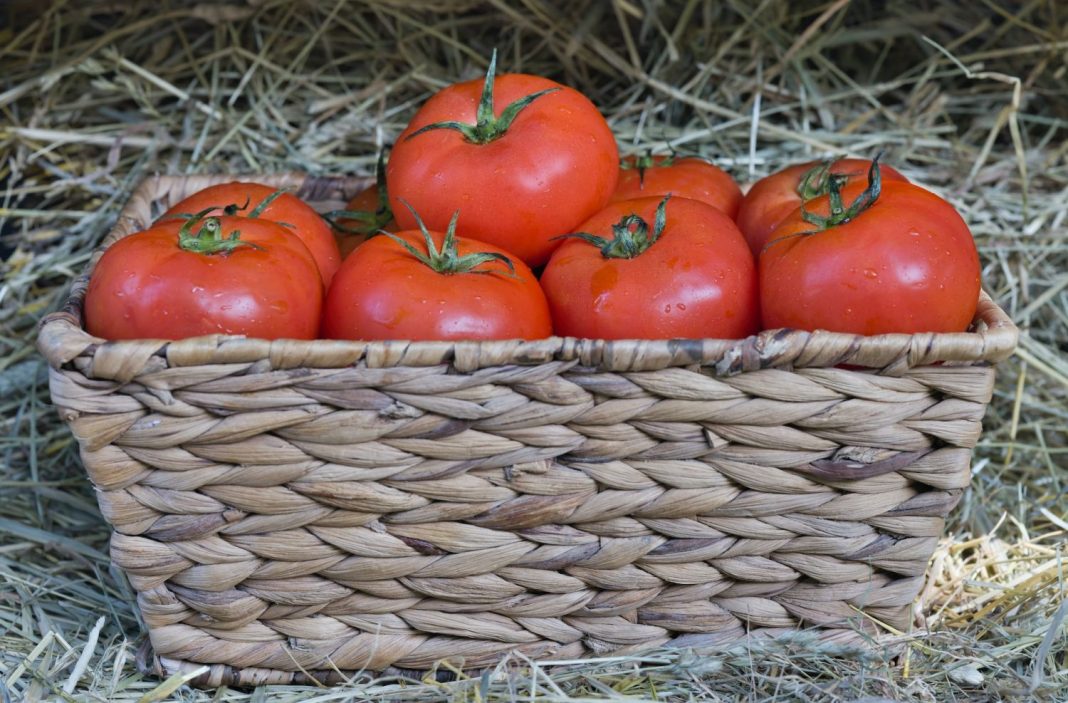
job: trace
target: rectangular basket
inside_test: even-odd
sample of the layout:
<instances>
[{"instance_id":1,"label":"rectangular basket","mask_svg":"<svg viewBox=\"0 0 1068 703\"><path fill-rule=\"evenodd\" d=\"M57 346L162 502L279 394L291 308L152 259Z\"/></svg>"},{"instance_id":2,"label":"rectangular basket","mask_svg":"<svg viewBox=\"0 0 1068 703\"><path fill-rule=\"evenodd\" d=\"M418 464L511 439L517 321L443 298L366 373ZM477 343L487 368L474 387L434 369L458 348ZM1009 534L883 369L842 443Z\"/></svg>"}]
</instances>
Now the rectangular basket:
<instances>
[{"instance_id":1,"label":"rectangular basket","mask_svg":"<svg viewBox=\"0 0 1068 703\"><path fill-rule=\"evenodd\" d=\"M66 307L43 322L38 345L51 364L51 398L76 437L103 514L114 529L110 554L135 589L154 653L143 665L163 675L208 663L201 685L332 681L351 671L426 670L443 658L470 669L490 666L513 648L538 659L635 652L658 645L708 647L811 625L833 641L909 625L912 604L948 514L969 482L970 457L993 386L994 364L1013 351L1018 330L985 294L968 333L875 336L776 330L742 340L616 341L569 339L452 343L269 341L233 337L109 342L87 335L80 323L88 272L77 279ZM164 209L195 190L233 177L150 177L133 195L103 246L144 227ZM296 193L322 210L340 207L365 180L291 175L253 177Z\"/></svg>"}]
</instances>

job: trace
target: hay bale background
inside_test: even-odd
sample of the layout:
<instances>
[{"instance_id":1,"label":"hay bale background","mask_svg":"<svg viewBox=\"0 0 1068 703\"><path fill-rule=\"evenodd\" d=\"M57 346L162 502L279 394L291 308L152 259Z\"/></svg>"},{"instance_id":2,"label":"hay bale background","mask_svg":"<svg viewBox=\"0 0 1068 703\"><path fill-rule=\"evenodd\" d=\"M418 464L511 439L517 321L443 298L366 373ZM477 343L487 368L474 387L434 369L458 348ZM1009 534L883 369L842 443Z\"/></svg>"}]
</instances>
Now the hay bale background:
<instances>
[{"instance_id":1,"label":"hay bale background","mask_svg":"<svg viewBox=\"0 0 1068 703\"><path fill-rule=\"evenodd\" d=\"M815 649L807 638L709 657L673 652L571 665L549 672L518 659L504 663L497 676L451 684L358 680L345 693L293 687L271 691L272 700L338 700L353 693L396 701L608 698L613 693L655 700L733 700L747 697L813 700L1057 700L1068 683L1064 558L1068 521L1064 496L1068 475L1068 14L1057 0L758 2L705 0L570 2L378 1L114 2L15 2L0 6L0 568L0 700L211 700L211 695L143 679L133 667L139 629L128 589L105 558L107 531L77 461L75 445L47 403L44 368L32 348L35 323L57 303L135 184L148 173L302 171L369 174L379 145L390 143L423 98L452 80L480 75L494 46L505 70L543 73L583 90L604 109L626 152L671 146L706 155L748 181L793 160L846 152L868 157L882 147L890 163L951 199L969 221L983 254L985 285L1024 329L1019 356L1004 364L974 467L974 487L958 510L917 609L929 613L930 634L901 636L911 643L904 659L886 660L856 652ZM247 701L247 694L226 691L221 700Z\"/></svg>"}]
</instances>

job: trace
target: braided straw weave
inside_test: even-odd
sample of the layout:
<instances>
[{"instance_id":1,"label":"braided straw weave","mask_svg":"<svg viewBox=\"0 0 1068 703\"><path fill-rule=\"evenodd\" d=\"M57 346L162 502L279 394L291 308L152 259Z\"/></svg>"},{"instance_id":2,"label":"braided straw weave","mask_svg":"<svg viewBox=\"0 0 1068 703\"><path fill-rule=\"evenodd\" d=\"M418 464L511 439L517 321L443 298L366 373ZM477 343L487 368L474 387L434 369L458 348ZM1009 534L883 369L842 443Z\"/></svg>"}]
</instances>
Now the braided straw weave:
<instances>
[{"instance_id":1,"label":"braided straw weave","mask_svg":"<svg viewBox=\"0 0 1068 703\"><path fill-rule=\"evenodd\" d=\"M432 668L442 658L472 669L491 665L512 649L539 658L628 652L659 645L706 647L811 625L833 640L884 624L904 628L944 520L969 482L969 460L992 389L994 363L1012 353L1018 331L985 295L971 333L869 336L778 330L743 340L616 342L554 338L532 342L441 343L268 341L228 337L108 343L81 330L80 313L88 276L82 276L63 310L50 316L40 330L39 346L51 364L51 397L76 437L105 518L115 527L110 553L136 590L155 656L144 663L163 675L199 664L212 664L200 685L336 680L342 671ZM134 194L106 244L141 228L164 208L195 190L229 177L152 177ZM290 188L321 209L339 207L364 181L284 175L257 179Z\"/></svg>"}]
</instances>

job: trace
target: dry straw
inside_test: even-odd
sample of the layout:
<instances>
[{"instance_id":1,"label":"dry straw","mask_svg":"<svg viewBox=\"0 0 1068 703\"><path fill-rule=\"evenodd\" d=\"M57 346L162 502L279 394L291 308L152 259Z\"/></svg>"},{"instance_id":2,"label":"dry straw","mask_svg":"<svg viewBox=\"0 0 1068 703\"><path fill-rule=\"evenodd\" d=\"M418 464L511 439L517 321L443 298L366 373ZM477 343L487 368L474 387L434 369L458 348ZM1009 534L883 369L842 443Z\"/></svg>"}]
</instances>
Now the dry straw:
<instances>
[{"instance_id":1,"label":"dry straw","mask_svg":"<svg viewBox=\"0 0 1068 703\"><path fill-rule=\"evenodd\" d=\"M1068 368L1063 359L1068 334L1065 58L1065 19L1056 2L805 3L690 0L676 3L398 2L101 3L78 0L51 4L16 1L0 8L0 423L0 700L337 701L357 697L383 701L587 700L626 696L643 700L1059 700L1067 683L1063 618ZM984 260L984 287L1024 330L1018 357L1002 364L972 466L971 485L952 514L915 608L927 628L901 634L907 655L900 658L802 636L757 641L709 656L669 649L554 665L515 654L487 674L442 686L431 679L354 677L340 690L291 685L252 692L202 693L180 687L196 670L162 682L136 674L135 661L141 631L134 594L107 557L109 535L68 430L48 406L45 367L34 353L35 324L65 301L69 286L138 183L149 173L259 172L370 173L378 146L395 137L418 102L451 79L477 76L494 45L508 68L551 74L590 94L605 111L627 152L670 144L709 156L747 181L787 163L843 151L866 157L879 147L909 176L951 199L973 229Z\"/></svg>"}]
</instances>

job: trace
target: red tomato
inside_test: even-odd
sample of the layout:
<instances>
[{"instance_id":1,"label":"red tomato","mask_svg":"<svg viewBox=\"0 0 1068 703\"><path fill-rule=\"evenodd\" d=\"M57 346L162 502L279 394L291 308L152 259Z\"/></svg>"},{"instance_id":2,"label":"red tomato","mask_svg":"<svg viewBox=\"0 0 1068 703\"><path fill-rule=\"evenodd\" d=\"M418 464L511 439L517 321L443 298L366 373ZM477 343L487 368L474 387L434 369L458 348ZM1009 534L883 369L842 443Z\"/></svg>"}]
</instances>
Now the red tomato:
<instances>
[{"instance_id":1,"label":"red tomato","mask_svg":"<svg viewBox=\"0 0 1068 703\"><path fill-rule=\"evenodd\" d=\"M618 179L618 153L613 133L594 105L581 93L542 77L520 74L495 75L495 56L485 80L453 84L431 97L416 114L394 146L387 169L390 202L400 228L413 229L415 218L400 204L402 199L414 206L431 230L443 230L456 210L460 210L458 234L504 248L532 266L540 266L559 243L552 238L569 231L606 204Z\"/></svg>"},{"instance_id":2,"label":"red tomato","mask_svg":"<svg viewBox=\"0 0 1068 703\"><path fill-rule=\"evenodd\" d=\"M415 230L374 237L355 250L343 263L329 291L324 308L322 330L325 338L369 340L399 339L412 340L536 339L550 336L552 327L545 296L529 268L502 250L474 240L454 237L454 221L445 234Z\"/></svg>"},{"instance_id":3,"label":"red tomato","mask_svg":"<svg viewBox=\"0 0 1068 703\"><path fill-rule=\"evenodd\" d=\"M659 156L628 156L623 161L619 181L610 202L615 202L637 198L669 195L696 200L710 204L734 219L743 196L739 187L728 173L705 160L694 157Z\"/></svg>"},{"instance_id":4,"label":"red tomato","mask_svg":"<svg viewBox=\"0 0 1068 703\"><path fill-rule=\"evenodd\" d=\"M361 244L381 229L392 230L397 227L386 197L382 197L378 185L372 185L359 193L348 202L345 212L338 218L337 223L339 231L337 238L342 259L346 258ZM363 215L358 218L353 215L358 214Z\"/></svg>"},{"instance_id":5,"label":"red tomato","mask_svg":"<svg viewBox=\"0 0 1068 703\"><path fill-rule=\"evenodd\" d=\"M87 332L108 339L178 339L219 333L270 339L315 339L324 291L317 266L308 249L279 224L266 220L226 216L194 220L168 220L115 242L105 251L92 272L84 307Z\"/></svg>"},{"instance_id":6,"label":"red tomato","mask_svg":"<svg viewBox=\"0 0 1068 703\"><path fill-rule=\"evenodd\" d=\"M644 198L611 204L582 225L580 238L569 238L551 257L540 279L550 304L556 334L565 336L612 339L641 338L740 338L756 332L759 324L755 264L738 228L728 216L704 202L679 198Z\"/></svg>"},{"instance_id":7,"label":"red tomato","mask_svg":"<svg viewBox=\"0 0 1068 703\"><path fill-rule=\"evenodd\" d=\"M389 202L385 179L385 152L380 152L376 169L376 183L362 190L349 200L345 210L329 213L324 216L334 226L342 259L346 258L352 251L370 237L382 230L395 230L396 226Z\"/></svg>"},{"instance_id":8,"label":"red tomato","mask_svg":"<svg viewBox=\"0 0 1068 703\"><path fill-rule=\"evenodd\" d=\"M845 176L845 183L865 183L871 161L860 159L839 159L828 166L827 162L813 161L789 167L766 177L754 183L741 202L736 220L747 240L754 255L759 256L773 230L806 201L828 193L828 174ZM880 164L881 177L885 181L908 181L905 177L890 166Z\"/></svg>"},{"instance_id":9,"label":"red tomato","mask_svg":"<svg viewBox=\"0 0 1068 703\"><path fill-rule=\"evenodd\" d=\"M337 244L329 226L316 211L291 193L282 192L272 199L279 189L256 183L233 182L208 187L193 194L170 208L161 218L179 214L194 214L210 208L209 215L250 215L271 221L290 225L286 229L299 238L308 248L315 260L325 285L329 283L341 262Z\"/></svg>"},{"instance_id":10,"label":"red tomato","mask_svg":"<svg viewBox=\"0 0 1068 703\"><path fill-rule=\"evenodd\" d=\"M826 229L805 219L800 210L787 218L773 233L769 244L759 258L763 319L767 328L820 329L866 335L889 333L960 332L968 328L974 316L980 290L980 264L974 242L966 224L951 205L929 191L907 182L893 181L880 185L877 180L870 189L863 183L848 184L841 193L843 203L856 203L857 197L874 198L869 206L853 204L836 219L847 218L840 224L828 223ZM827 217L831 212L831 195L811 200L806 206L810 219Z\"/></svg>"}]
</instances>

